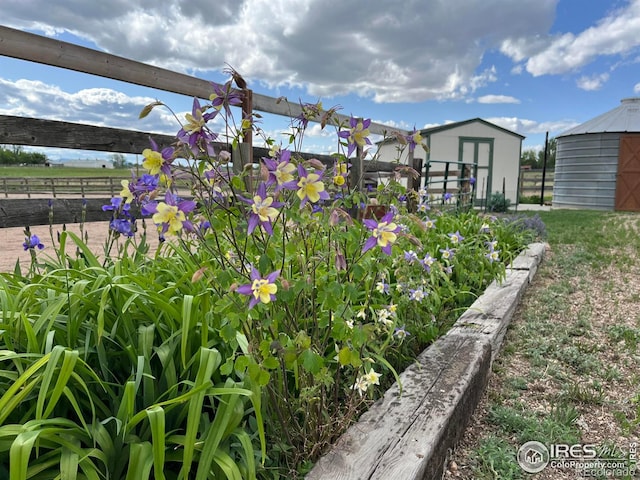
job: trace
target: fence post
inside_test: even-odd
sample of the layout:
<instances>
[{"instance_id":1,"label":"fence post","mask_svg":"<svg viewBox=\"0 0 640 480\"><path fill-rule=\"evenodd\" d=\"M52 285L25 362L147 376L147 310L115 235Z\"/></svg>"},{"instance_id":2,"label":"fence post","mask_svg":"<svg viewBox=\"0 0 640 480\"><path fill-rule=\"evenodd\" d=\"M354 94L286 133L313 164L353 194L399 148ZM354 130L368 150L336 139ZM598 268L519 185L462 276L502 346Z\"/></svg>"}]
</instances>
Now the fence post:
<instances>
[{"instance_id":1,"label":"fence post","mask_svg":"<svg viewBox=\"0 0 640 480\"><path fill-rule=\"evenodd\" d=\"M28 182L28 178L24 178L25 189L27 193L27 196L30 200L31 196L30 187Z\"/></svg>"},{"instance_id":2,"label":"fence post","mask_svg":"<svg viewBox=\"0 0 640 480\"><path fill-rule=\"evenodd\" d=\"M8 198L8 191L7 182L6 178L3 178L3 186L4 190L5 198Z\"/></svg>"},{"instance_id":3,"label":"fence post","mask_svg":"<svg viewBox=\"0 0 640 480\"><path fill-rule=\"evenodd\" d=\"M54 178L50 178L51 187L52 191L53 198L56 198L56 193L55 182Z\"/></svg>"}]
</instances>

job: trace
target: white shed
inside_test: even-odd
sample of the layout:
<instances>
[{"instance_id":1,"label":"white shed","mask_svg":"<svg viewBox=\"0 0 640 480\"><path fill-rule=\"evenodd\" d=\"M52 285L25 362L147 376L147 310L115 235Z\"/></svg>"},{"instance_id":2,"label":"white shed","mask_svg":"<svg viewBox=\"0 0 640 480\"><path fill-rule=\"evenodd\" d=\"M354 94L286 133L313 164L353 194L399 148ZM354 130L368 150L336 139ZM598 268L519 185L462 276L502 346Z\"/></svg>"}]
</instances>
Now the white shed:
<instances>
[{"instance_id":1,"label":"white shed","mask_svg":"<svg viewBox=\"0 0 640 480\"><path fill-rule=\"evenodd\" d=\"M463 179L461 167L461 163L472 164L472 174L476 179L476 200L482 201L487 198L485 193L502 192L504 184L505 195L514 205L518 200L518 188L522 143L524 136L479 118L447 124L419 131L430 151L426 152L420 147L415 148L414 157L423 159L422 185L429 169L433 181L434 172L443 172L449 162L449 178L453 180L446 187L447 191L455 190L459 179ZM388 162L396 160L398 156L398 141L392 138L378 143L379 160ZM400 163L407 164L408 149L405 149L400 159ZM461 175L456 178L455 172Z\"/></svg>"}]
</instances>

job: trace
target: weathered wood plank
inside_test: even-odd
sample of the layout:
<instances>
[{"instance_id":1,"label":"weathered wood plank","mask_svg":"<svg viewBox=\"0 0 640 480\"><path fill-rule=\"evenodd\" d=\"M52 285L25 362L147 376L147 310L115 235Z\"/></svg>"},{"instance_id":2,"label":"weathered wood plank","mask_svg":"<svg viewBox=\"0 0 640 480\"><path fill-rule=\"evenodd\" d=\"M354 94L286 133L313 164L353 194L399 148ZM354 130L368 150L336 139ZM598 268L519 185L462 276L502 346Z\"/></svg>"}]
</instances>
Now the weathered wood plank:
<instances>
[{"instance_id":1,"label":"weathered wood plank","mask_svg":"<svg viewBox=\"0 0 640 480\"><path fill-rule=\"evenodd\" d=\"M458 319L450 330L451 334L461 334L474 335L489 341L492 346L492 362L499 351L507 329L519 302L529 282L529 272L525 270L510 270L507 274L504 282L499 284L494 281L485 291Z\"/></svg>"},{"instance_id":2,"label":"weathered wood plank","mask_svg":"<svg viewBox=\"0 0 640 480\"><path fill-rule=\"evenodd\" d=\"M102 206L110 203L110 198L92 199L59 199L53 200L52 207L49 206L50 199L0 199L0 228L13 227L23 227L37 225L45 225L50 223L80 223L83 219L88 222L97 221L107 221L111 219L110 213L102 211ZM53 217L49 218L52 210Z\"/></svg>"},{"instance_id":3,"label":"weathered wood plank","mask_svg":"<svg viewBox=\"0 0 640 480\"><path fill-rule=\"evenodd\" d=\"M413 424L434 421L441 427L445 417L440 416L458 403L458 395L453 393L466 391L468 383L475 384L474 391L482 393L489 367L490 345L466 336L446 336L439 339L430 347L418 356L415 363L406 369L400 376L403 388L402 395L396 383L339 440L333 449L319 461L307 476L307 480L345 480L382 478L387 479L408 479L413 477L398 475L395 471L404 471L406 464L400 464L394 458L397 447L404 444L403 437L411 432ZM401 456L412 468L429 460L422 453ZM458 382L465 385L455 389L451 382ZM423 437L420 445L429 445L429 440ZM472 409L465 412L470 415Z\"/></svg>"},{"instance_id":4,"label":"weathered wood plank","mask_svg":"<svg viewBox=\"0 0 640 480\"><path fill-rule=\"evenodd\" d=\"M12 116L0 115L0 144L40 146L135 154L139 154L145 149L150 147L149 138L152 137L160 147L169 145L177 139L173 136L153 133L87 125L83 124Z\"/></svg>"},{"instance_id":5,"label":"weathered wood plank","mask_svg":"<svg viewBox=\"0 0 640 480\"><path fill-rule=\"evenodd\" d=\"M123 81L134 84L199 98L208 99L213 90L211 82L184 74L149 65L118 56L4 26L0 26L0 55L16 58ZM302 113L301 104L253 93L253 109L259 111L280 115L296 117ZM373 133L383 135L395 132L405 135L409 132L372 122L369 129ZM348 121L349 117L341 114L337 116L338 123Z\"/></svg>"},{"instance_id":6,"label":"weathered wood plank","mask_svg":"<svg viewBox=\"0 0 640 480\"><path fill-rule=\"evenodd\" d=\"M458 442L482 396L487 383L490 369L491 347L485 342L479 341L475 342L461 335L446 335L443 340L452 346L452 357L432 387L430 393L415 414L415 420L397 443L385 453L370 480L407 479L419 479L428 480L442 478L444 465L448 450Z\"/></svg>"}]
</instances>

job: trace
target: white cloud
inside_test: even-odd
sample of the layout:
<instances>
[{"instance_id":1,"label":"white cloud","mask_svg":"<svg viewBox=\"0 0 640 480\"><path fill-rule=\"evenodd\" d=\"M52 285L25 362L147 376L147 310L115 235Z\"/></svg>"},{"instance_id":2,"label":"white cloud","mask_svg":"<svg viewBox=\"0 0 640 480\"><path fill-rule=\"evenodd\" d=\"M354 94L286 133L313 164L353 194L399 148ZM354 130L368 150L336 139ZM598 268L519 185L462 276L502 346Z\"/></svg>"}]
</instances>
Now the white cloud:
<instances>
[{"instance_id":1,"label":"white cloud","mask_svg":"<svg viewBox=\"0 0 640 480\"><path fill-rule=\"evenodd\" d=\"M501 95L485 95L477 98L477 102L484 104L519 104L520 100L516 98L511 96Z\"/></svg>"},{"instance_id":2,"label":"white cloud","mask_svg":"<svg viewBox=\"0 0 640 480\"><path fill-rule=\"evenodd\" d=\"M145 130L160 133L175 133L178 128L175 119L166 111L157 109L144 120L139 120L139 114L143 107L156 99L150 97L132 96L107 88L90 88L68 93L57 86L43 82L23 79L12 81L0 78L0 114L7 115L22 116L64 121L117 128ZM183 113L178 113L179 118L183 118Z\"/></svg>"},{"instance_id":3,"label":"white cloud","mask_svg":"<svg viewBox=\"0 0 640 480\"><path fill-rule=\"evenodd\" d=\"M545 31L552 24L556 0L451 0L433 3L427 8L422 0L407 0L400 6L393 0L381 0L371 8L364 8L358 0L202 0L187 1L113 0L106 2L79 2L75 0L57 0L53 9L49 0L3 0L3 24L26 29L38 29L48 34L70 32L114 54L183 71L202 71L221 70L227 62L249 80L260 80L270 87L286 85L304 87L309 95L326 97L354 92L377 102L418 102L431 99L461 99L497 79L494 67L478 72L484 53L520 35L530 37Z\"/></svg>"},{"instance_id":4,"label":"white cloud","mask_svg":"<svg viewBox=\"0 0 640 480\"><path fill-rule=\"evenodd\" d=\"M637 83L634 87L634 93L639 94L640 92L640 83Z\"/></svg>"},{"instance_id":5,"label":"white cloud","mask_svg":"<svg viewBox=\"0 0 640 480\"><path fill-rule=\"evenodd\" d=\"M534 76L553 74L561 74L574 71L592 62L599 56L625 55L634 52L640 45L640 0L630 0L627 6L611 12L594 26L588 28L577 34L568 32L551 38L547 38L538 36L528 37L524 35L507 39L501 44L501 51L517 63L526 59L526 70Z\"/></svg>"},{"instance_id":6,"label":"white cloud","mask_svg":"<svg viewBox=\"0 0 640 480\"><path fill-rule=\"evenodd\" d=\"M582 76L576 80L576 83L579 88L588 91L593 91L598 90L608 81L609 77L609 73L603 73L590 76Z\"/></svg>"},{"instance_id":7,"label":"white cloud","mask_svg":"<svg viewBox=\"0 0 640 480\"><path fill-rule=\"evenodd\" d=\"M552 136L559 134L577 125L577 122L566 120L541 122L524 118L512 117L494 117L490 118L485 118L485 120L522 135L541 134L548 132Z\"/></svg>"}]
</instances>

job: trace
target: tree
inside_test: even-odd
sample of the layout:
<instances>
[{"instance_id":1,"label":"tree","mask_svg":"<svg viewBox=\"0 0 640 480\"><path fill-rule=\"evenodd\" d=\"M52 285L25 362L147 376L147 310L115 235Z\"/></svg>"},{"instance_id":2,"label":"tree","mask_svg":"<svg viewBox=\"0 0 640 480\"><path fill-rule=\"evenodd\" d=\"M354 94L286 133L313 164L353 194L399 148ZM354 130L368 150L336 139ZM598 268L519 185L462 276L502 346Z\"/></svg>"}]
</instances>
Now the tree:
<instances>
[{"instance_id":1,"label":"tree","mask_svg":"<svg viewBox=\"0 0 640 480\"><path fill-rule=\"evenodd\" d=\"M529 166L534 169L542 169L544 165L544 148L540 150L530 148L522 151L521 158L521 166ZM548 141L547 162L547 168L552 170L555 166L557 143L557 138L553 138Z\"/></svg>"},{"instance_id":2,"label":"tree","mask_svg":"<svg viewBox=\"0 0 640 480\"><path fill-rule=\"evenodd\" d=\"M111 155L111 160L114 166L114 168L125 168L129 165L124 154L118 153L116 153Z\"/></svg>"}]
</instances>

